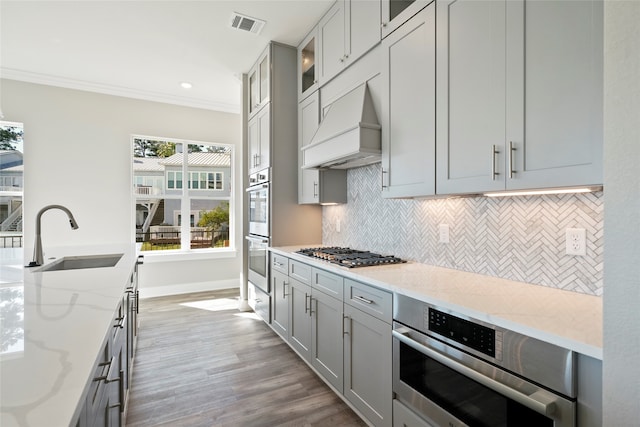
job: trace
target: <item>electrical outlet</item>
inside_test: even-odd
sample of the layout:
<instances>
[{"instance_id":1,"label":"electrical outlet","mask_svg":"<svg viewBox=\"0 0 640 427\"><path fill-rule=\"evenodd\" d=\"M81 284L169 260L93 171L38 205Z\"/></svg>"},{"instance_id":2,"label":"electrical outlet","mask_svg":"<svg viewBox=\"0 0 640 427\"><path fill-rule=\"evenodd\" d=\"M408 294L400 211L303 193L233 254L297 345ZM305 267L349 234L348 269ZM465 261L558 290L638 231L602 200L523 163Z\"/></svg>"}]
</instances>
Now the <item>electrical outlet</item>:
<instances>
[{"instance_id":1,"label":"electrical outlet","mask_svg":"<svg viewBox=\"0 0 640 427\"><path fill-rule=\"evenodd\" d=\"M582 228L567 228L566 231L566 254L571 255L586 256L586 230Z\"/></svg>"},{"instance_id":2,"label":"electrical outlet","mask_svg":"<svg viewBox=\"0 0 640 427\"><path fill-rule=\"evenodd\" d=\"M335 228L336 228L336 232L339 233L341 232L341 223L340 219L336 219Z\"/></svg>"},{"instance_id":3,"label":"electrical outlet","mask_svg":"<svg viewBox=\"0 0 640 427\"><path fill-rule=\"evenodd\" d=\"M449 226L446 224L440 224L438 228L439 232L439 242L442 243L448 244L449 242Z\"/></svg>"}]
</instances>

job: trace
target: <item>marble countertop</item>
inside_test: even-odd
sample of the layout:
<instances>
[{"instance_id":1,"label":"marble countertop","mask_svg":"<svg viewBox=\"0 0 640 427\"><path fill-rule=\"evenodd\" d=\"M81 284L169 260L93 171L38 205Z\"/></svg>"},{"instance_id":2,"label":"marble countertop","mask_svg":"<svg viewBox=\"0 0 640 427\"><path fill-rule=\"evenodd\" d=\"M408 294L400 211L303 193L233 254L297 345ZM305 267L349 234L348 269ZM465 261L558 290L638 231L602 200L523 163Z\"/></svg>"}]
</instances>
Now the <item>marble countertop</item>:
<instances>
[{"instance_id":1,"label":"marble countertop","mask_svg":"<svg viewBox=\"0 0 640 427\"><path fill-rule=\"evenodd\" d=\"M93 373L93 367L105 338L112 325L112 319L130 278L136 259L136 245L46 248L45 265L60 257L67 256L123 253L122 257L114 267L59 271L39 272L37 268L23 268L22 250L0 249L3 258L0 267L0 306L2 310L0 368L0 425L4 427L15 426L67 426L76 418L81 407L79 403L86 395L86 386Z\"/></svg>"},{"instance_id":2,"label":"marble countertop","mask_svg":"<svg viewBox=\"0 0 640 427\"><path fill-rule=\"evenodd\" d=\"M602 361L603 329L602 299L598 297L531 284L412 262L398 264L350 269L295 253L301 246L270 248L274 252L331 271L351 279L361 281L394 292L425 301L444 308L566 348Z\"/></svg>"}]
</instances>

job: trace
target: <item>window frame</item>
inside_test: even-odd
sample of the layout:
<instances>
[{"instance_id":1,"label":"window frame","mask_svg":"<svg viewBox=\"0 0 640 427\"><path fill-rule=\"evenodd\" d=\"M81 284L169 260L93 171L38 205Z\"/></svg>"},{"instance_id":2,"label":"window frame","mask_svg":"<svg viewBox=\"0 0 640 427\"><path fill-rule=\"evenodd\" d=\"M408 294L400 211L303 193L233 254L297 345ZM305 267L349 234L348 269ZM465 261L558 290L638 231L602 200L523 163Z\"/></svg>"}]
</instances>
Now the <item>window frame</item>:
<instances>
[{"instance_id":1,"label":"window frame","mask_svg":"<svg viewBox=\"0 0 640 427\"><path fill-rule=\"evenodd\" d=\"M164 187L162 199L180 200L180 216L188 218L192 215L191 200L209 200L226 201L229 205L229 246L224 247L200 248L191 248L190 234L191 230L189 221L180 224L181 240L180 249L168 249L155 251L149 250L141 251L145 256L146 261L148 255L158 260L169 260L192 259L218 257L223 258L235 256L236 249L235 232L237 225L235 219L235 213L238 208L234 190L232 183L235 175L236 150L234 145L230 144L152 136L136 134L132 134L130 139L131 147L131 159L134 159L135 140L140 139L155 141L167 141L178 144L182 144L183 150L182 171L165 171L163 181ZM229 196L207 196L199 189L191 189L191 173L201 174L201 171L190 171L188 161L188 145L211 146L216 146L228 148L230 157L229 172ZM135 220L137 201L145 198L136 193L136 180L132 162L131 161L132 203L132 235L135 242L136 228ZM176 182L175 177L179 173L182 179L180 188L170 188L169 183L169 173L174 175L174 187ZM206 172L207 173L221 174L221 189L203 189L209 192L216 191L224 192L225 187L224 180L224 171ZM184 176L189 178L186 186ZM179 190L180 194L176 194Z\"/></svg>"}]
</instances>

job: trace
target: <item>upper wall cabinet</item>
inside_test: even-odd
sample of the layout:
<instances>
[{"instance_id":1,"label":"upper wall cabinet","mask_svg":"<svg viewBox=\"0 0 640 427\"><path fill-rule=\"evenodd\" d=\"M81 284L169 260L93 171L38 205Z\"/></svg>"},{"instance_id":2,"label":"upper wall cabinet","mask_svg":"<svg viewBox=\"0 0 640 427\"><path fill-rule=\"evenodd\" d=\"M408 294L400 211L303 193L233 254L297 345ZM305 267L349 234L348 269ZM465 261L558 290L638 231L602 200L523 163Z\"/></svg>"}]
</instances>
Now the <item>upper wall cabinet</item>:
<instances>
[{"instance_id":1,"label":"upper wall cabinet","mask_svg":"<svg viewBox=\"0 0 640 427\"><path fill-rule=\"evenodd\" d=\"M381 20L380 0L338 0L325 15L318 24L319 58L317 62L319 84L323 85L360 57L379 42L381 38L380 24Z\"/></svg>"},{"instance_id":2,"label":"upper wall cabinet","mask_svg":"<svg viewBox=\"0 0 640 427\"><path fill-rule=\"evenodd\" d=\"M298 47L298 98L300 102L318 89L318 78L317 74L318 70L316 53L319 51L318 46L318 30L316 26Z\"/></svg>"},{"instance_id":3,"label":"upper wall cabinet","mask_svg":"<svg viewBox=\"0 0 640 427\"><path fill-rule=\"evenodd\" d=\"M248 95L248 103L249 117L251 117L269 102L270 96L270 48L268 46L248 73L248 82L249 86Z\"/></svg>"},{"instance_id":4,"label":"upper wall cabinet","mask_svg":"<svg viewBox=\"0 0 640 427\"><path fill-rule=\"evenodd\" d=\"M271 108L268 106L258 111L260 112L249 120L247 127L249 173L254 173L262 170L270 166L271 128Z\"/></svg>"},{"instance_id":5,"label":"upper wall cabinet","mask_svg":"<svg viewBox=\"0 0 640 427\"><path fill-rule=\"evenodd\" d=\"M602 184L602 175L603 7L601 2L593 1L551 2L527 0L491 1L443 0L436 3L437 41L436 101L437 105L436 147L437 157L437 194L475 193L510 189L525 189Z\"/></svg>"},{"instance_id":6,"label":"upper wall cabinet","mask_svg":"<svg viewBox=\"0 0 640 427\"><path fill-rule=\"evenodd\" d=\"M405 22L434 0L382 0L382 39L390 34Z\"/></svg>"},{"instance_id":7,"label":"upper wall cabinet","mask_svg":"<svg viewBox=\"0 0 640 427\"><path fill-rule=\"evenodd\" d=\"M310 143L312 138L317 130L320 122L320 91L316 91L298 104L298 146L299 150L298 169L298 204L322 204L347 203L347 196L346 170L326 169L302 169L303 163L302 148Z\"/></svg>"},{"instance_id":8,"label":"upper wall cabinet","mask_svg":"<svg viewBox=\"0 0 640 427\"><path fill-rule=\"evenodd\" d=\"M383 55L383 69L381 74L383 82L381 123L382 127L382 149L383 197L416 197L434 195L435 191L435 42L435 3L421 11L388 37L382 41Z\"/></svg>"}]
</instances>

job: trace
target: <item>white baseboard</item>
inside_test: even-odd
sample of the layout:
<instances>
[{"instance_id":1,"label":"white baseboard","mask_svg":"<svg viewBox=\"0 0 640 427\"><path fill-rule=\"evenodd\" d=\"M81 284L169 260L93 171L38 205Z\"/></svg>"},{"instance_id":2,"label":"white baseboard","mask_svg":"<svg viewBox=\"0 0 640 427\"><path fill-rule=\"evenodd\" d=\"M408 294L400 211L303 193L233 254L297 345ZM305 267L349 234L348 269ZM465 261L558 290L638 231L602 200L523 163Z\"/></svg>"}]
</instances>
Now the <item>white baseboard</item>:
<instances>
[{"instance_id":1,"label":"white baseboard","mask_svg":"<svg viewBox=\"0 0 640 427\"><path fill-rule=\"evenodd\" d=\"M141 299L148 298L198 292L236 288L240 288L240 279L227 279L229 280L211 281L207 282L187 283L175 285L171 285L152 287L139 288L139 296Z\"/></svg>"}]
</instances>

